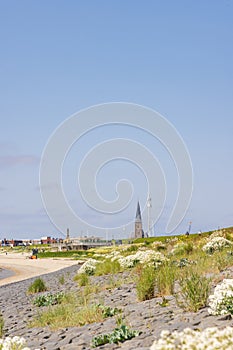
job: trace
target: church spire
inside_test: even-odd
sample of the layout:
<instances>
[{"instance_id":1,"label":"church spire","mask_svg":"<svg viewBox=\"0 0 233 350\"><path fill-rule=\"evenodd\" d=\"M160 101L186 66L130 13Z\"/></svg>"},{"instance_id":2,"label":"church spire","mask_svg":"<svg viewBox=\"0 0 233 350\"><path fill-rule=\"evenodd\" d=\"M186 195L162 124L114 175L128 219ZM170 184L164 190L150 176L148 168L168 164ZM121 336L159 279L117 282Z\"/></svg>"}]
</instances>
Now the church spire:
<instances>
[{"instance_id":1,"label":"church spire","mask_svg":"<svg viewBox=\"0 0 233 350\"><path fill-rule=\"evenodd\" d=\"M140 205L138 200L137 206L136 217L137 222L138 221L142 221L141 214Z\"/></svg>"},{"instance_id":2,"label":"church spire","mask_svg":"<svg viewBox=\"0 0 233 350\"><path fill-rule=\"evenodd\" d=\"M142 227L142 222L141 211L139 202L138 200L137 207L135 222L135 232L134 237L137 238L144 238L144 233Z\"/></svg>"}]
</instances>

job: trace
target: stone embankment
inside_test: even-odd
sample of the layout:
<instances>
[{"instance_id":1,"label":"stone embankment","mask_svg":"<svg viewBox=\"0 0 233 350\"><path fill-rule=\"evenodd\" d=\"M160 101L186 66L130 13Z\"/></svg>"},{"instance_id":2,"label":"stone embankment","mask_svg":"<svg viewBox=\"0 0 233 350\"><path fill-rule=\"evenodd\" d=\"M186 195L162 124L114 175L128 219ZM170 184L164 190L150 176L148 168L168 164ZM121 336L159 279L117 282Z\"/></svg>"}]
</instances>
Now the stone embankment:
<instances>
[{"instance_id":1,"label":"stone embankment","mask_svg":"<svg viewBox=\"0 0 233 350\"><path fill-rule=\"evenodd\" d=\"M133 283L125 283L119 287L101 292L98 296L97 302L101 299L105 305L117 307L122 309L126 322L132 329L142 331L141 335L119 345L109 344L96 348L98 349L149 350L155 337L158 336L163 329L180 331L187 327L203 330L208 327L216 326L220 328L227 326L233 326L233 320L226 316L213 316L208 314L207 308L202 309L196 313L185 312L177 306L174 296L167 297L169 304L165 307L160 306L162 298L155 298L149 301L139 302L137 300L135 287ZM89 324L82 327L76 327L64 328L57 331L52 331L48 328L28 328L28 324L33 317L38 313L38 308L32 304L32 296L28 296L26 292L29 286L35 278L32 278L27 280L3 286L0 287L0 310L4 319L5 331L5 336L13 336L17 335L25 338L28 346L32 349L49 350L83 350L91 349L90 343L93 337L101 334L111 332L116 326L114 317L106 319L104 322L100 323ZM42 276L43 279L51 292L64 291L62 292L74 291L78 292L79 288L73 278L77 272L77 266L70 266L68 268ZM220 274L220 277L233 278L233 267ZM106 276L101 277L93 277L92 281L99 284L106 282ZM64 276L65 282L64 284L59 283L60 276Z\"/></svg>"}]
</instances>

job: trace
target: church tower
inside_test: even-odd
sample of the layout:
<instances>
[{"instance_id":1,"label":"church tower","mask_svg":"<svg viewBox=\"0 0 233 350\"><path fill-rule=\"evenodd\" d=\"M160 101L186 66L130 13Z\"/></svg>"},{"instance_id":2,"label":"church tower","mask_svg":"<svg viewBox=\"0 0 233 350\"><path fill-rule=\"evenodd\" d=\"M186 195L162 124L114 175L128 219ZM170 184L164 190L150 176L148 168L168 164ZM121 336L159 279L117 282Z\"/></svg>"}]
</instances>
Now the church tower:
<instances>
[{"instance_id":1,"label":"church tower","mask_svg":"<svg viewBox=\"0 0 233 350\"><path fill-rule=\"evenodd\" d=\"M137 208L135 220L135 238L144 238L144 233L142 227L142 222L140 206L139 201L137 204Z\"/></svg>"}]
</instances>

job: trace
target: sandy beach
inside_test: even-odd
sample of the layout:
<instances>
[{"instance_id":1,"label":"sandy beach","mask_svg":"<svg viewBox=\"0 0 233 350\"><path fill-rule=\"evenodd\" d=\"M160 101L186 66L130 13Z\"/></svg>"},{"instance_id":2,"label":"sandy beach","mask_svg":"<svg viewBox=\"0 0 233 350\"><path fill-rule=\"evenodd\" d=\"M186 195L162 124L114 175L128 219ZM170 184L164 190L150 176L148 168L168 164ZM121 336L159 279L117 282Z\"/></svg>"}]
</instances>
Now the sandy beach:
<instances>
[{"instance_id":1,"label":"sandy beach","mask_svg":"<svg viewBox=\"0 0 233 350\"><path fill-rule=\"evenodd\" d=\"M14 275L0 280L0 286L24 280L29 278L38 276L52 272L74 265L78 265L78 261L73 260L69 259L54 259L50 258L44 259L34 259L36 260L29 259L29 254L8 253L7 255L3 254L0 254L0 268L10 270L14 272Z\"/></svg>"}]
</instances>

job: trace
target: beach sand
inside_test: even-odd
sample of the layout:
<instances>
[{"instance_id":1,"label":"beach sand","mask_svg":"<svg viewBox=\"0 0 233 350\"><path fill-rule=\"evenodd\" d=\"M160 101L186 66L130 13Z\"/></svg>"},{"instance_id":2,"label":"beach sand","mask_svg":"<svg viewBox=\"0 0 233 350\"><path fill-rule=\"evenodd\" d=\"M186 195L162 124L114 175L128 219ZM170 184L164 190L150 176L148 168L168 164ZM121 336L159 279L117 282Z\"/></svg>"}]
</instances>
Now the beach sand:
<instances>
[{"instance_id":1,"label":"beach sand","mask_svg":"<svg viewBox=\"0 0 233 350\"><path fill-rule=\"evenodd\" d=\"M42 259L29 259L29 254L9 253L7 255L3 254L0 254L0 268L10 270L14 272L14 275L6 278L0 279L0 286L24 280L29 278L38 276L52 272L74 265L78 265L78 261L63 258L55 259L50 258Z\"/></svg>"}]
</instances>

